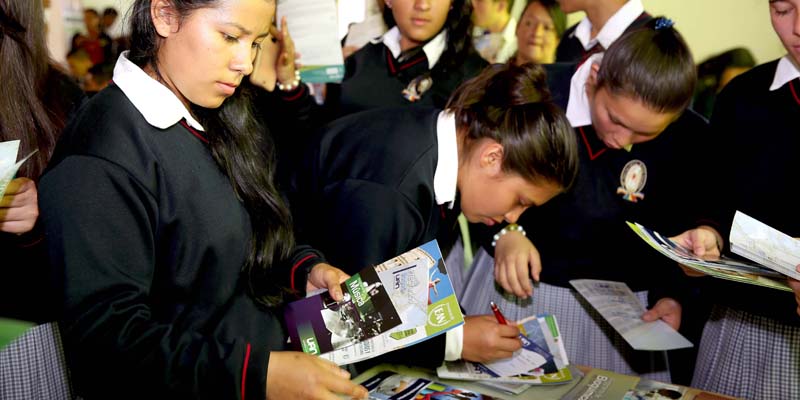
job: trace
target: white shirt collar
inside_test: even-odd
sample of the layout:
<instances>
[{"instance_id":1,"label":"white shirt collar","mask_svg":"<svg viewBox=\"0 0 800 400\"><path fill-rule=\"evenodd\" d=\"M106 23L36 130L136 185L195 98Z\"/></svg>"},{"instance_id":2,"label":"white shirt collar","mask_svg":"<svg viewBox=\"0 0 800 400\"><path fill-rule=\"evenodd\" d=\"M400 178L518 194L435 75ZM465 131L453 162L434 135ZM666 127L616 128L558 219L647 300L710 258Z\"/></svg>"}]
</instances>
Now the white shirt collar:
<instances>
[{"instance_id":1,"label":"white shirt collar","mask_svg":"<svg viewBox=\"0 0 800 400\"><path fill-rule=\"evenodd\" d=\"M592 123L589 99L586 90L586 83L591 72L591 68L593 64L601 64L603 53L598 53L592 55L580 66L571 79L569 97L567 106L566 115L572 127L577 127L591 125Z\"/></svg>"},{"instance_id":2,"label":"white shirt collar","mask_svg":"<svg viewBox=\"0 0 800 400\"><path fill-rule=\"evenodd\" d=\"M422 49L427 58L429 69L432 69L438 61L446 48L447 30L443 29L442 31L424 45ZM401 54L400 39L400 34L398 26L394 26L383 35L371 42L376 44L382 42L390 51L395 59Z\"/></svg>"},{"instance_id":3,"label":"white shirt collar","mask_svg":"<svg viewBox=\"0 0 800 400\"><path fill-rule=\"evenodd\" d=\"M438 159L434 175L434 193L437 204L441 205L449 202L449 208L453 209L457 188L458 159L457 136L455 116L452 112L446 110L440 112L437 121L437 131Z\"/></svg>"},{"instance_id":4,"label":"white shirt collar","mask_svg":"<svg viewBox=\"0 0 800 400\"><path fill-rule=\"evenodd\" d=\"M516 33L517 21L512 15L502 33L503 43L496 55L495 63L506 63L516 51L518 47Z\"/></svg>"},{"instance_id":5,"label":"white shirt collar","mask_svg":"<svg viewBox=\"0 0 800 400\"><path fill-rule=\"evenodd\" d=\"M171 90L151 77L134 63L127 59L128 51L124 51L119 57L113 71L113 82L117 85L145 119L149 123L156 128L165 129L174 125L184 118L191 127L200 131L204 131L202 125L193 118L191 114L184 105Z\"/></svg>"},{"instance_id":6,"label":"white shirt collar","mask_svg":"<svg viewBox=\"0 0 800 400\"><path fill-rule=\"evenodd\" d=\"M625 32L626 29L645 11L641 0L628 0L606 23L598 33L594 39L591 38L592 25L588 18L584 17L579 23L575 30L574 35L581 43L585 50L589 50L598 42L606 49Z\"/></svg>"},{"instance_id":7,"label":"white shirt collar","mask_svg":"<svg viewBox=\"0 0 800 400\"><path fill-rule=\"evenodd\" d=\"M769 91L777 90L787 83L799 77L800 77L800 68L794 64L788 54L779 60L773 81Z\"/></svg>"}]
</instances>

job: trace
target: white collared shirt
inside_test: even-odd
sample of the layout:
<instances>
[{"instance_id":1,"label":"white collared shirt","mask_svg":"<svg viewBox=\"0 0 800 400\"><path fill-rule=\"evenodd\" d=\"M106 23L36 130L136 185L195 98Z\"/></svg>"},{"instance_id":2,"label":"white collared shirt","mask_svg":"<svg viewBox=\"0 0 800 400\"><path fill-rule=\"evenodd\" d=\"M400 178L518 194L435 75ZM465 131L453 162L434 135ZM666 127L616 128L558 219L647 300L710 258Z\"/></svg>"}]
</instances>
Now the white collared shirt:
<instances>
[{"instance_id":1,"label":"white collared shirt","mask_svg":"<svg viewBox=\"0 0 800 400\"><path fill-rule=\"evenodd\" d=\"M438 160L434 175L434 191L436 203L439 205L449 203L448 208L453 209L457 188L458 158L455 115L451 112L446 110L440 112L437 121Z\"/></svg>"},{"instance_id":2,"label":"white collared shirt","mask_svg":"<svg viewBox=\"0 0 800 400\"><path fill-rule=\"evenodd\" d=\"M458 157L456 124L454 113L445 110L440 112L437 121L437 133L438 159L434 175L434 191L436 203L440 205L449 203L448 208L453 209L457 190ZM445 361L453 361L461 358L463 347L463 324L446 332Z\"/></svg>"},{"instance_id":3,"label":"white collared shirt","mask_svg":"<svg viewBox=\"0 0 800 400\"><path fill-rule=\"evenodd\" d=\"M151 77L134 63L127 59L128 51L124 51L119 57L113 71L113 81L122 91L149 124L160 129L166 129L185 119L190 126L200 131L204 131L202 125L194 119L189 111L171 90Z\"/></svg>"},{"instance_id":4,"label":"white collared shirt","mask_svg":"<svg viewBox=\"0 0 800 400\"><path fill-rule=\"evenodd\" d=\"M424 45L422 49L427 58L428 64L428 68L431 69L435 66L447 46L447 30L443 29L442 31ZM389 50L395 59L402 53L400 43L400 34L398 26L395 26L390 29L382 36L372 41L372 43L383 43Z\"/></svg>"},{"instance_id":5,"label":"white collared shirt","mask_svg":"<svg viewBox=\"0 0 800 400\"><path fill-rule=\"evenodd\" d=\"M586 51L598 44L598 43L606 49L623 34L628 27L645 11L641 0L628 0L603 26L594 38L591 38L592 24L586 16L581 20L574 31L574 35L581 43Z\"/></svg>"},{"instance_id":6,"label":"white collared shirt","mask_svg":"<svg viewBox=\"0 0 800 400\"><path fill-rule=\"evenodd\" d=\"M779 60L773 81L769 89L770 91L774 91L780 88L789 82L799 77L800 77L800 67L799 67L793 63L789 55L787 55Z\"/></svg>"},{"instance_id":7,"label":"white collared shirt","mask_svg":"<svg viewBox=\"0 0 800 400\"><path fill-rule=\"evenodd\" d=\"M580 66L571 79L569 97L567 106L566 115L570 123L573 128L578 127L592 125L590 105L588 95L586 91L586 84L591 72L591 68L593 64L600 64L604 53L598 53L592 55Z\"/></svg>"}]
</instances>

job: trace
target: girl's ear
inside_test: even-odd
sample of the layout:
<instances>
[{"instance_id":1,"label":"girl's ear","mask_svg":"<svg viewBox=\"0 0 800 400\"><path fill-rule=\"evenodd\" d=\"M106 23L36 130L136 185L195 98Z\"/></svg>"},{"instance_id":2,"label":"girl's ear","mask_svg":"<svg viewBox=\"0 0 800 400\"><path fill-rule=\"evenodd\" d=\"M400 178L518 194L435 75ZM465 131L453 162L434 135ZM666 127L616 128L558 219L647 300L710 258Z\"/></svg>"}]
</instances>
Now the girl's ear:
<instances>
[{"instance_id":1,"label":"girl's ear","mask_svg":"<svg viewBox=\"0 0 800 400\"><path fill-rule=\"evenodd\" d=\"M600 67L600 65L594 62L591 66L589 75L587 79L586 86L587 95L591 96L595 89L597 84L598 74Z\"/></svg>"},{"instance_id":2,"label":"girl's ear","mask_svg":"<svg viewBox=\"0 0 800 400\"><path fill-rule=\"evenodd\" d=\"M179 17L171 1L167 0L154 0L151 4L150 11L152 20L155 28L158 35L165 38L178 31L179 25Z\"/></svg>"},{"instance_id":3,"label":"girl's ear","mask_svg":"<svg viewBox=\"0 0 800 400\"><path fill-rule=\"evenodd\" d=\"M504 171L502 168L504 156L504 150L502 145L493 140L486 140L485 143L481 144L479 164L482 170L492 176L496 176Z\"/></svg>"}]
</instances>

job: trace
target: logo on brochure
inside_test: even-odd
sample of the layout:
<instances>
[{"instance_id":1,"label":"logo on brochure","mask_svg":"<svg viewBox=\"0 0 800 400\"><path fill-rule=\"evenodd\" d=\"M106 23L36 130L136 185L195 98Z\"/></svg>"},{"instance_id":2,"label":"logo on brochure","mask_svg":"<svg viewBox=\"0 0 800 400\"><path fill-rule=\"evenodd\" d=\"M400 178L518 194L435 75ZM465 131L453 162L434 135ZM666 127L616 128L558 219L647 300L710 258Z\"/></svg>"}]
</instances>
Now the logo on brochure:
<instances>
[{"instance_id":1,"label":"logo on brochure","mask_svg":"<svg viewBox=\"0 0 800 400\"><path fill-rule=\"evenodd\" d=\"M449 304L450 303L443 303L435 306L433 308L429 313L429 318L428 324L434 327L442 327L446 325L455 318Z\"/></svg>"},{"instance_id":2,"label":"logo on brochure","mask_svg":"<svg viewBox=\"0 0 800 400\"><path fill-rule=\"evenodd\" d=\"M644 199L644 194L641 192L646 183L647 177L647 169L644 163L639 160L630 160L624 167L621 173L620 178L621 186L617 188L616 194L622 194L623 199L634 203Z\"/></svg>"},{"instance_id":3,"label":"logo on brochure","mask_svg":"<svg viewBox=\"0 0 800 400\"><path fill-rule=\"evenodd\" d=\"M316 355L320 354L320 348L315 336L313 329L310 324L304 324L298 327L298 334L301 339L300 340L303 352L308 353L306 354Z\"/></svg>"}]
</instances>

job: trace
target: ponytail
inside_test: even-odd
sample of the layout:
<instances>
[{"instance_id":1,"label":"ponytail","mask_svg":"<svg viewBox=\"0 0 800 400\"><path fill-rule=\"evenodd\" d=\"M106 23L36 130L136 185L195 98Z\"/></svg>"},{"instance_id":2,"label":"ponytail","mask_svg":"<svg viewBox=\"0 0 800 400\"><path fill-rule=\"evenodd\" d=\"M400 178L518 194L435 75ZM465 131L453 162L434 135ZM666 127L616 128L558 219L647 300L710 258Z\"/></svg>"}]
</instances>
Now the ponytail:
<instances>
[{"instance_id":1,"label":"ponytail","mask_svg":"<svg viewBox=\"0 0 800 400\"><path fill-rule=\"evenodd\" d=\"M503 167L505 171L516 173L531 182L552 181L566 189L572 185L578 169L577 143L574 133L562 110L553 103L546 85L546 75L542 67L532 64L518 66L508 63L489 66L482 73L466 82L455 91L447 105L447 109L454 112L458 129L466 132L467 144L483 138L492 139L504 147Z\"/></svg>"},{"instance_id":2,"label":"ponytail","mask_svg":"<svg viewBox=\"0 0 800 400\"><path fill-rule=\"evenodd\" d=\"M629 32L622 36L609 47L605 53L598 73L597 88L605 88L615 93L622 94L641 101L657 112L681 112L688 106L692 98L697 79L696 67L690 51L682 36L674 28L671 20L659 16L650 21L645 26Z\"/></svg>"}]
</instances>

